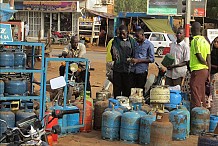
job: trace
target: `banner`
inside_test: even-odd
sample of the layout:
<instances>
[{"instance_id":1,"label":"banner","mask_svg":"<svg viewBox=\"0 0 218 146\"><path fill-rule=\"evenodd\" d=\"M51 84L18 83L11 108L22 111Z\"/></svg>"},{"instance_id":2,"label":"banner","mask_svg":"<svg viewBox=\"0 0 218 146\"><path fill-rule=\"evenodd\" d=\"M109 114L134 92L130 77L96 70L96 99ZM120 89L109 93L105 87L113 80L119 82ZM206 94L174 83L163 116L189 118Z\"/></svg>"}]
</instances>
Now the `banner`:
<instances>
[{"instance_id":1,"label":"banner","mask_svg":"<svg viewBox=\"0 0 218 146\"><path fill-rule=\"evenodd\" d=\"M150 15L177 15L177 4L178 0L149 0L148 3L147 13Z\"/></svg>"},{"instance_id":2,"label":"banner","mask_svg":"<svg viewBox=\"0 0 218 146\"><path fill-rule=\"evenodd\" d=\"M0 24L0 44L3 44L5 42L13 42L12 34L11 25L9 24Z\"/></svg>"},{"instance_id":3,"label":"banner","mask_svg":"<svg viewBox=\"0 0 218 146\"><path fill-rule=\"evenodd\" d=\"M72 2L68 1L24 1L23 4L23 10L42 11L53 11L58 12L56 11L65 12L76 12L77 10L78 5L78 1L70 1ZM15 6L16 8L16 5Z\"/></svg>"},{"instance_id":4,"label":"banner","mask_svg":"<svg viewBox=\"0 0 218 146\"><path fill-rule=\"evenodd\" d=\"M191 16L198 17L206 17L206 0L191 0ZM178 0L178 15L184 14L182 13L182 9L184 6L182 4L182 0Z\"/></svg>"}]
</instances>

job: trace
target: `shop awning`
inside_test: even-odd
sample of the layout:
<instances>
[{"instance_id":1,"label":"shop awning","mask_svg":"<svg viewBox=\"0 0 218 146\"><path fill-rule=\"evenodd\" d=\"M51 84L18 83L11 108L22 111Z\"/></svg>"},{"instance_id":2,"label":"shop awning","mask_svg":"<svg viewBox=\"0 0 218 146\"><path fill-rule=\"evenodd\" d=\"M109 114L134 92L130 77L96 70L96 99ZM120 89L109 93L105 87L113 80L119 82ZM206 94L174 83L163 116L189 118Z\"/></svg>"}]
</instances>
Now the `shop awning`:
<instances>
[{"instance_id":1,"label":"shop awning","mask_svg":"<svg viewBox=\"0 0 218 146\"><path fill-rule=\"evenodd\" d=\"M164 32L172 34L174 34L174 33L170 25L170 23L168 19L142 19L142 20L152 32Z\"/></svg>"},{"instance_id":2,"label":"shop awning","mask_svg":"<svg viewBox=\"0 0 218 146\"><path fill-rule=\"evenodd\" d=\"M110 19L114 19L115 15L103 12L98 12L93 10L87 9L86 10L86 11L93 14L101 17Z\"/></svg>"}]
</instances>

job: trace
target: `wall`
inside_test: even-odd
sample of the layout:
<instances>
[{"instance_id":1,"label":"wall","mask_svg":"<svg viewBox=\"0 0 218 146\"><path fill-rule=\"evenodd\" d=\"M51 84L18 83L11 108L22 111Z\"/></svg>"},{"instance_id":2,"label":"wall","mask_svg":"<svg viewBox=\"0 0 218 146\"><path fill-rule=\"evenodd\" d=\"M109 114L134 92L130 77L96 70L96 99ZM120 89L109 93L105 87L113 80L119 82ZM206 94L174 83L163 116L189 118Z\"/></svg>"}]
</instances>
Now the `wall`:
<instances>
[{"instance_id":1,"label":"wall","mask_svg":"<svg viewBox=\"0 0 218 146\"><path fill-rule=\"evenodd\" d=\"M108 9L107 10L107 5L103 6L104 5L100 5L101 0L87 0L86 3L86 8L92 10L100 12L104 12L107 13ZM84 8L85 6L85 1L81 2L80 3L80 8Z\"/></svg>"}]
</instances>

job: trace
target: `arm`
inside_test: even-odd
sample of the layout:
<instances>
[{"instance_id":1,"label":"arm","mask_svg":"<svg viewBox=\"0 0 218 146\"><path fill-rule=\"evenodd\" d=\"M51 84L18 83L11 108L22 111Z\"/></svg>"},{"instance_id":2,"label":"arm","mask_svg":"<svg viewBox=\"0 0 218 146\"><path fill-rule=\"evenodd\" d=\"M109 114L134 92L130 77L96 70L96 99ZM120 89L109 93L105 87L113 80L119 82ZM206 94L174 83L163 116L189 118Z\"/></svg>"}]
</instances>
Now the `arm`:
<instances>
[{"instance_id":1,"label":"arm","mask_svg":"<svg viewBox=\"0 0 218 146\"><path fill-rule=\"evenodd\" d=\"M147 53L148 53L147 56L149 57L145 58L138 58L140 59L133 58L132 61L134 63L153 63L155 59L154 52L154 48L153 44L150 43L149 46Z\"/></svg>"},{"instance_id":2,"label":"arm","mask_svg":"<svg viewBox=\"0 0 218 146\"><path fill-rule=\"evenodd\" d=\"M197 58L201 64L207 65L207 61L205 61L201 54L202 53L197 53L195 54Z\"/></svg>"},{"instance_id":3,"label":"arm","mask_svg":"<svg viewBox=\"0 0 218 146\"><path fill-rule=\"evenodd\" d=\"M84 44L80 43L79 45L78 43L80 51L78 57L78 58L82 58L86 53L86 46Z\"/></svg>"},{"instance_id":4,"label":"arm","mask_svg":"<svg viewBox=\"0 0 218 146\"><path fill-rule=\"evenodd\" d=\"M211 58L210 54L208 54L206 60L209 72L210 74L211 68Z\"/></svg>"},{"instance_id":5,"label":"arm","mask_svg":"<svg viewBox=\"0 0 218 146\"><path fill-rule=\"evenodd\" d=\"M62 52L62 56L65 57L69 58L69 53L68 55L69 51L70 45L69 43L67 46L66 45Z\"/></svg>"}]
</instances>

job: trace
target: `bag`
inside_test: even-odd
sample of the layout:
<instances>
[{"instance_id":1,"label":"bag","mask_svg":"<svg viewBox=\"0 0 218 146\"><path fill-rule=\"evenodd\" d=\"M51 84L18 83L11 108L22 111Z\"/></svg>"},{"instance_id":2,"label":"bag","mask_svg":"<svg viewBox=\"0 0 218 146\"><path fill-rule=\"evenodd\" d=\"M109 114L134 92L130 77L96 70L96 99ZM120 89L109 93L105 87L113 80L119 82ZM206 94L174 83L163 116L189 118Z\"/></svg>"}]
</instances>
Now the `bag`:
<instances>
[{"instance_id":1,"label":"bag","mask_svg":"<svg viewBox=\"0 0 218 146\"><path fill-rule=\"evenodd\" d=\"M206 81L205 86L205 95L210 96L211 94L211 85L209 81Z\"/></svg>"}]
</instances>

